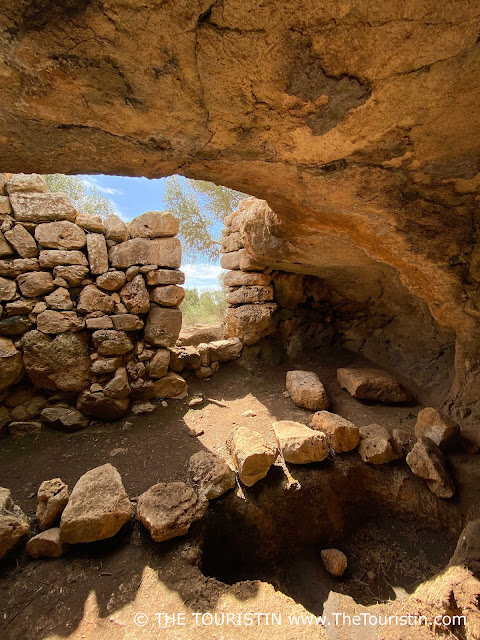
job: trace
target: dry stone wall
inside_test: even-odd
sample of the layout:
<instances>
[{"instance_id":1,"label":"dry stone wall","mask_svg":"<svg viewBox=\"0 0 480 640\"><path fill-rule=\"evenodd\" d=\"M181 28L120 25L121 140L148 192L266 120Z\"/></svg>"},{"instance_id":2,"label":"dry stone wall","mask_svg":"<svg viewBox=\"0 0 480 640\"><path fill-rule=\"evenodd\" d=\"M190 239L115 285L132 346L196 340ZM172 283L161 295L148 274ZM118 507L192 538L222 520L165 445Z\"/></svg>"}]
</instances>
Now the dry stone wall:
<instances>
[{"instance_id":1,"label":"dry stone wall","mask_svg":"<svg viewBox=\"0 0 480 640\"><path fill-rule=\"evenodd\" d=\"M39 430L46 423L68 430L84 429L90 418L113 420L125 415L131 400L180 397L186 394L187 384L179 373L190 367L200 377L207 377L218 369L219 362L239 356L242 346L239 340L222 341L197 347L175 347L183 323L180 305L184 297L184 275L179 269L181 262L181 244L177 237L179 223L171 213L150 211L125 224L118 216L110 215L104 220L97 216L78 213L63 193L49 193L42 176L18 174L0 181L0 428L17 435Z\"/></svg>"}]
</instances>

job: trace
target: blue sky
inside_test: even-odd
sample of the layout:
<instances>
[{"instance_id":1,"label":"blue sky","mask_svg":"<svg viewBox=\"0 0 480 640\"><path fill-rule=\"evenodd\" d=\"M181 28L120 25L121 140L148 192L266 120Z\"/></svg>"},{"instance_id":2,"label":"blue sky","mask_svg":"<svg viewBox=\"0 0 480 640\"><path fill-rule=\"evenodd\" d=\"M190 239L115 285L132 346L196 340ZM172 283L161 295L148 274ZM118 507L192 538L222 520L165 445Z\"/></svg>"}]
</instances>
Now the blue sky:
<instances>
[{"instance_id":1,"label":"blue sky","mask_svg":"<svg viewBox=\"0 0 480 640\"><path fill-rule=\"evenodd\" d=\"M166 178L154 179L99 175L82 175L81 177L87 186L94 186L104 195L109 198L115 208L117 213L123 220L128 221L145 212L152 210L163 210L167 208L164 199L164 195ZM207 289L219 287L218 277L222 270L219 264L198 263L182 263L182 268L186 276L185 288Z\"/></svg>"}]
</instances>

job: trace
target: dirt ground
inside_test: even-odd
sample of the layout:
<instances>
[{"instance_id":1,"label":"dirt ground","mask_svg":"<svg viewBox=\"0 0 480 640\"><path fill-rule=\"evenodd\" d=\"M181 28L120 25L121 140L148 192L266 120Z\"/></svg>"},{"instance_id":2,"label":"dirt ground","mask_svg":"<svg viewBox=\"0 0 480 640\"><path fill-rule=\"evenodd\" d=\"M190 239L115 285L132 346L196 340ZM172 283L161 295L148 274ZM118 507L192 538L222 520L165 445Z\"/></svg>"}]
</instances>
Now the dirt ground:
<instances>
[{"instance_id":1,"label":"dirt ground","mask_svg":"<svg viewBox=\"0 0 480 640\"><path fill-rule=\"evenodd\" d=\"M352 595L361 605L407 597L421 581L430 579L447 564L456 540L446 534L437 537L415 529L414 523L395 524L385 519L362 525L344 547L351 563L344 581L334 581L326 574L315 551L308 549L295 557L261 568L244 567L236 576L206 562L203 573L195 534L157 545L139 525L127 527L113 539L90 545L80 545L60 560L31 561L22 553L13 554L0 565L0 638L12 639L95 638L123 639L254 638L273 633L267 618L255 625L214 625L194 617L198 613L280 613L285 616L321 612L331 590ZM315 365L304 361L284 363L251 373L240 361L222 366L220 372L207 381L189 377L189 397L159 405L153 413L139 416L129 414L117 422L97 424L82 432L67 434L49 430L18 440L8 438L0 442L0 485L11 489L14 500L32 517L36 508L35 493L43 480L60 476L71 488L85 471L109 461L120 471L127 491L132 499L159 481L185 480L189 456L202 449L221 450L233 425L247 426L268 435L273 420L290 419L308 424L312 412L297 407L284 395L286 370L303 367L317 372L329 394L332 410L361 426L375 422L391 428L400 427L412 431L421 405L391 406L358 402L336 384L335 368L361 362L352 352L337 352L317 357ZM469 505L469 517L478 516L480 473L475 457L460 453L450 459L463 502ZM323 638L326 628L282 623L274 631L278 638ZM158 613L185 614L188 622L159 626ZM228 405L224 408L206 400L200 408L190 408L187 403L197 392ZM135 614L144 612L149 621L143 627L135 623ZM375 579L367 578L367 570L374 569ZM247 410L256 414L250 417L242 415Z\"/></svg>"}]
</instances>

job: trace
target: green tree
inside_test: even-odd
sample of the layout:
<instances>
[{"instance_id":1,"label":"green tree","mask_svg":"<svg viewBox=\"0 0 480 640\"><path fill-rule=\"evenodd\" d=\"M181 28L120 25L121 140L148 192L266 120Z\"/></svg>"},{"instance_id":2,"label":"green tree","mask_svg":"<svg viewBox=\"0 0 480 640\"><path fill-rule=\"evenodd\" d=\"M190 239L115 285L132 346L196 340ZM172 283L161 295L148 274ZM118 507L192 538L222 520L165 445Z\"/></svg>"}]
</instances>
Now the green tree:
<instances>
[{"instance_id":1,"label":"green tree","mask_svg":"<svg viewBox=\"0 0 480 640\"><path fill-rule=\"evenodd\" d=\"M95 186L86 184L83 179L77 176L58 174L44 175L49 190L53 192L64 192L71 200L73 205L79 212L84 213L98 215L104 218L109 215L115 213L115 208L111 201Z\"/></svg>"},{"instance_id":2,"label":"green tree","mask_svg":"<svg viewBox=\"0 0 480 640\"><path fill-rule=\"evenodd\" d=\"M167 179L164 198L167 207L180 219L180 236L184 247L189 258L194 260L200 256L208 261L218 259L221 240L220 242L223 218L236 210L240 201L247 196L242 193L214 183L198 180L187 179L179 176L172 176Z\"/></svg>"},{"instance_id":3,"label":"green tree","mask_svg":"<svg viewBox=\"0 0 480 640\"><path fill-rule=\"evenodd\" d=\"M182 310L183 322L185 326L196 324L215 324L223 322L227 306L223 290L207 290L199 294L198 289L186 289L184 299L180 306Z\"/></svg>"}]
</instances>

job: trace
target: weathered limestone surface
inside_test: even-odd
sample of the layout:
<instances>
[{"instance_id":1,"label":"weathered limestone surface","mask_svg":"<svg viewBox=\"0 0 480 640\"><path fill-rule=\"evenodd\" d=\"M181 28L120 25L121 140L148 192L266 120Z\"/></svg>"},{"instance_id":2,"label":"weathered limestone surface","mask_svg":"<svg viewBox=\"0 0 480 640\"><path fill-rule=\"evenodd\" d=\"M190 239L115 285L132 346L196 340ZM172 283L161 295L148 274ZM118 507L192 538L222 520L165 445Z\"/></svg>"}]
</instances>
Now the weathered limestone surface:
<instances>
[{"instance_id":1,"label":"weathered limestone surface","mask_svg":"<svg viewBox=\"0 0 480 640\"><path fill-rule=\"evenodd\" d=\"M232 457L240 479L244 485L249 487L266 476L270 468L275 461L277 453L267 442L263 436L256 431L243 427L237 427L230 433L226 443L228 450Z\"/></svg>"},{"instance_id":2,"label":"weathered limestone surface","mask_svg":"<svg viewBox=\"0 0 480 640\"><path fill-rule=\"evenodd\" d=\"M209 451L198 451L189 459L188 471L192 481L198 488L198 492L210 500L218 497L222 495L227 491L235 486L236 475L235 472L225 459L214 453Z\"/></svg>"},{"instance_id":3,"label":"weathered limestone surface","mask_svg":"<svg viewBox=\"0 0 480 640\"><path fill-rule=\"evenodd\" d=\"M285 461L290 463L299 464L303 464L320 461L324 459L328 456L328 442L325 434L314 430L300 423L286 420L273 423L272 427L277 443Z\"/></svg>"},{"instance_id":4,"label":"weathered limestone surface","mask_svg":"<svg viewBox=\"0 0 480 640\"><path fill-rule=\"evenodd\" d=\"M296 370L287 372L286 379L286 388L292 399L298 406L304 407L315 411L319 410L328 409L329 405L329 400L327 394L323 385L316 374L310 371L299 371Z\"/></svg>"},{"instance_id":5,"label":"weathered limestone surface","mask_svg":"<svg viewBox=\"0 0 480 640\"><path fill-rule=\"evenodd\" d=\"M358 427L351 422L336 414L324 410L316 412L312 418L312 428L320 430L326 434L329 444L336 453L346 452L356 448L359 442L360 437Z\"/></svg>"}]
</instances>

